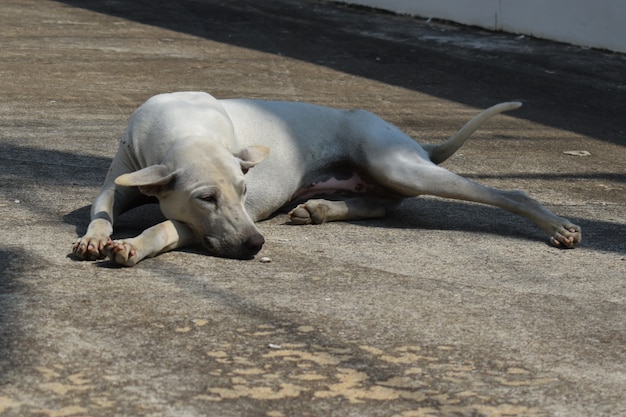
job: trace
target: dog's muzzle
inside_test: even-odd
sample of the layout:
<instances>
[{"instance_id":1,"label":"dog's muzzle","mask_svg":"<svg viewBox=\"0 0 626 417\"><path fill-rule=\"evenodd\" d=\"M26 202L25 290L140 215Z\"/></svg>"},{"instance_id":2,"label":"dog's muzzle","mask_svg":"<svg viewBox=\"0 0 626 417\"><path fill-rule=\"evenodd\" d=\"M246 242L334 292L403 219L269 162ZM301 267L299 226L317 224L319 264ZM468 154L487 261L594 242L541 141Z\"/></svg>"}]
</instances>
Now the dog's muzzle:
<instances>
[{"instance_id":1,"label":"dog's muzzle","mask_svg":"<svg viewBox=\"0 0 626 417\"><path fill-rule=\"evenodd\" d=\"M223 257L246 260L251 259L260 251L265 241L264 237L258 233L254 233L248 237L237 246L231 245L227 246L223 244L216 238L212 236L205 236L203 242L208 251L214 255Z\"/></svg>"},{"instance_id":2,"label":"dog's muzzle","mask_svg":"<svg viewBox=\"0 0 626 417\"><path fill-rule=\"evenodd\" d=\"M247 238L243 243L240 250L240 254L239 259L251 259L260 251L262 247L265 242L264 238L261 234L257 233Z\"/></svg>"}]
</instances>

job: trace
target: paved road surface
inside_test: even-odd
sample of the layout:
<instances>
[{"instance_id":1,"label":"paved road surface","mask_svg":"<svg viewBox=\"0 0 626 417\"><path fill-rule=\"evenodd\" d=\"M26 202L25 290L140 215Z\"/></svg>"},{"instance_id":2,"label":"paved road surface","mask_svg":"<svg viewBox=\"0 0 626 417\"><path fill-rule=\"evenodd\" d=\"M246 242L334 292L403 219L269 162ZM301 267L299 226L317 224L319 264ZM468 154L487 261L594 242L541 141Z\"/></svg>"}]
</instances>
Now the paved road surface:
<instances>
[{"instance_id":1,"label":"paved road surface","mask_svg":"<svg viewBox=\"0 0 626 417\"><path fill-rule=\"evenodd\" d=\"M0 225L0 416L398 416L626 416L626 56L356 9L329 2L285 0L256 1L178 0L99 1L0 0ZM442 141L480 109L501 101L521 99L525 108L491 120L445 167L490 186L523 189L559 213L581 224L585 233L582 247L567 252L549 247L543 234L525 219L489 207L430 198L406 201L388 220L291 227L283 214L259 225L268 240L260 255L273 258L271 263L215 259L196 249L172 252L125 270L101 263L76 262L68 257L72 241L87 228L90 201L96 195L131 111L153 94L178 90L205 90L219 97L251 97L292 100L372 110L423 142ZM158 211L147 209L128 214L119 224L117 236L129 236L159 220ZM568 155L565 151L587 151L589 156Z\"/></svg>"}]
</instances>

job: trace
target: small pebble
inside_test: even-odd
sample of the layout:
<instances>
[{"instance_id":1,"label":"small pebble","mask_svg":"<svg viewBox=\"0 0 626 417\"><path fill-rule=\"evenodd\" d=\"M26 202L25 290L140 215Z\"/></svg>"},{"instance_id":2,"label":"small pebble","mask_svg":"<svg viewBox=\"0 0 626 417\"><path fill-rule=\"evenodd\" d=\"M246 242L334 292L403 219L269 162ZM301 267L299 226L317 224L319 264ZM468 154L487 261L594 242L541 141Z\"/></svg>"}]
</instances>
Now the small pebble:
<instances>
[{"instance_id":1,"label":"small pebble","mask_svg":"<svg viewBox=\"0 0 626 417\"><path fill-rule=\"evenodd\" d=\"M567 155L584 157L592 155L591 154L591 153L587 151L583 150L573 150L569 151L563 151L563 153Z\"/></svg>"}]
</instances>

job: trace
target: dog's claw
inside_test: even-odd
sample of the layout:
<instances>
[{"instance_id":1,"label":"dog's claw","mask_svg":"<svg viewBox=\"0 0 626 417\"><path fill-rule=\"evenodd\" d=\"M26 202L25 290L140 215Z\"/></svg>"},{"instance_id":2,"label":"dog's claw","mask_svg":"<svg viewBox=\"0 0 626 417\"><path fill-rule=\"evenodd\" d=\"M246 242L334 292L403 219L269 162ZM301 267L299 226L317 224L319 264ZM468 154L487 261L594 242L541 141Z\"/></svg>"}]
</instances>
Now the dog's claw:
<instances>
[{"instance_id":1,"label":"dog's claw","mask_svg":"<svg viewBox=\"0 0 626 417\"><path fill-rule=\"evenodd\" d=\"M135 248L129 243L125 241L121 240L114 240L116 241L109 240L104 248L104 252L106 256L113 262L120 265L125 266L134 266L138 261L137 252Z\"/></svg>"},{"instance_id":2,"label":"dog's claw","mask_svg":"<svg viewBox=\"0 0 626 417\"><path fill-rule=\"evenodd\" d=\"M73 254L77 259L91 261L105 258L103 251L106 244L111 239L108 237L84 237L74 242L72 249Z\"/></svg>"}]
</instances>

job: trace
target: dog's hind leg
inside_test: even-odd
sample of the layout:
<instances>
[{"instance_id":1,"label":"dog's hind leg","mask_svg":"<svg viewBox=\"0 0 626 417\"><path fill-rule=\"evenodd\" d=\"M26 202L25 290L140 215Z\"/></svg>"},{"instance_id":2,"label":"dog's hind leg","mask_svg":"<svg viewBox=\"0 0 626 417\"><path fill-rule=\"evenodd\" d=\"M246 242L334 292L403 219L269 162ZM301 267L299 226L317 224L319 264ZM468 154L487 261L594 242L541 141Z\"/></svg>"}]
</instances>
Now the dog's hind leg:
<instances>
[{"instance_id":1,"label":"dog's hind leg","mask_svg":"<svg viewBox=\"0 0 626 417\"><path fill-rule=\"evenodd\" d=\"M518 107L519 103L505 103L492 107L475 118L446 144L441 147L422 147L411 138L395 127L367 112L357 112L353 114L350 132L359 139L352 153L353 157L352 163L364 170L367 175L381 186L401 195L408 197L426 194L493 205L528 218L534 222L550 236L552 245L570 248L574 247L581 242L581 231L580 227L556 215L521 191L503 191L483 186L453 173L436 165L454 152L472 131L488 118L502 111ZM435 162L429 159L435 154Z\"/></svg>"},{"instance_id":2,"label":"dog's hind leg","mask_svg":"<svg viewBox=\"0 0 626 417\"><path fill-rule=\"evenodd\" d=\"M369 174L385 186L397 192L407 196L416 196L426 194L493 205L530 219L549 235L551 243L555 246L573 248L581 242L581 228L564 218L559 217L521 191L503 191L487 187L460 176L421 158L419 154L408 149L397 147L392 150L381 149L372 153L373 157L367 158L371 170ZM413 147L407 143L408 147Z\"/></svg>"},{"instance_id":3,"label":"dog's hind leg","mask_svg":"<svg viewBox=\"0 0 626 417\"><path fill-rule=\"evenodd\" d=\"M289 213L291 223L299 225L308 224L320 224L325 222L347 220L358 220L384 217L389 209L397 204L399 200L384 199L384 198L360 197L355 197L339 200L311 199L293 209Z\"/></svg>"}]
</instances>

